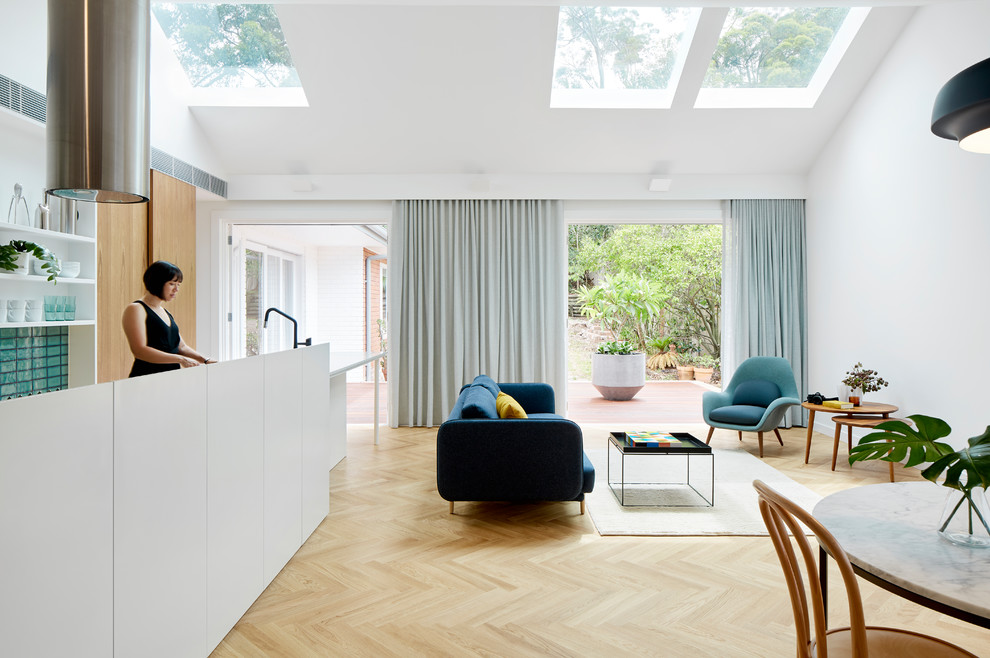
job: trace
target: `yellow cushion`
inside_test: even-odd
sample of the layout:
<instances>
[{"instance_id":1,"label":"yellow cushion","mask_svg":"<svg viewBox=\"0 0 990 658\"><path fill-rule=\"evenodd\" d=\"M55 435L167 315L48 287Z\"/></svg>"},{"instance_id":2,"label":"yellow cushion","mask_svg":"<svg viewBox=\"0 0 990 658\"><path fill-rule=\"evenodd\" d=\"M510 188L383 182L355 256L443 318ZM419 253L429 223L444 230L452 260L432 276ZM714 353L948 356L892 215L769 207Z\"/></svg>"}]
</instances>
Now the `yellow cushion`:
<instances>
[{"instance_id":1,"label":"yellow cushion","mask_svg":"<svg viewBox=\"0 0 990 658\"><path fill-rule=\"evenodd\" d=\"M499 418L503 419L512 418L523 419L528 418L527 414L519 403L513 398L503 392L499 392L496 401L496 407L498 412Z\"/></svg>"}]
</instances>

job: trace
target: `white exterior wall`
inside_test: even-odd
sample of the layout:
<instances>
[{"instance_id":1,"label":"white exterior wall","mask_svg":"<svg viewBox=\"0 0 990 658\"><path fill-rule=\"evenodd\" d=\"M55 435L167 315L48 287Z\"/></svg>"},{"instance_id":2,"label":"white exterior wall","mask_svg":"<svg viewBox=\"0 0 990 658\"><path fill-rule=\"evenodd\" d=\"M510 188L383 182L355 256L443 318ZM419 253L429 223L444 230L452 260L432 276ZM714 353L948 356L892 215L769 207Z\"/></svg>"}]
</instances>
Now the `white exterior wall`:
<instances>
[{"instance_id":1,"label":"white exterior wall","mask_svg":"<svg viewBox=\"0 0 990 658\"><path fill-rule=\"evenodd\" d=\"M365 304L363 248L358 246L320 247L317 251L317 287L318 291L317 312L319 334L314 336L314 342L328 342L332 351L364 351L365 345L364 309ZM363 369L355 369L347 373L348 381L364 381Z\"/></svg>"},{"instance_id":2,"label":"white exterior wall","mask_svg":"<svg viewBox=\"0 0 990 658\"><path fill-rule=\"evenodd\" d=\"M866 398L899 405L901 416L918 413L943 418L953 427L952 442L958 444L982 432L990 420L986 410L987 383L981 379L982 365L990 362L990 344L985 337L988 320L985 286L990 277L987 247L990 243L990 156L968 153L930 133L930 117L936 92L957 72L987 57L986 25L990 24L990 2L921 6L819 158L809 176L808 223L809 387L832 394L847 369L859 361L881 373L891 386ZM831 433L831 423L823 418L820 430Z\"/></svg>"}]
</instances>

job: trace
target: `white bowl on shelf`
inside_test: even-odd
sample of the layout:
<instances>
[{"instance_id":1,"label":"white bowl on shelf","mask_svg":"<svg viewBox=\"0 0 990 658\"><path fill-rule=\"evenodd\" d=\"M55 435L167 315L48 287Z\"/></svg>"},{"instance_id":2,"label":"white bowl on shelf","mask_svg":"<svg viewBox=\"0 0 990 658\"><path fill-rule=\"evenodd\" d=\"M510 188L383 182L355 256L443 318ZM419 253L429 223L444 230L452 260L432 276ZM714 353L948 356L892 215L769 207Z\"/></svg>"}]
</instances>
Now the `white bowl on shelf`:
<instances>
[{"instance_id":1,"label":"white bowl on shelf","mask_svg":"<svg viewBox=\"0 0 990 658\"><path fill-rule=\"evenodd\" d=\"M64 261L62 264L62 268L59 277L70 278L75 278L79 276L80 272L80 262L76 261Z\"/></svg>"},{"instance_id":2,"label":"white bowl on shelf","mask_svg":"<svg viewBox=\"0 0 990 658\"><path fill-rule=\"evenodd\" d=\"M69 279L78 277L80 273L80 262L76 261L63 261L61 264L61 270L58 275L59 278L64 278ZM44 261L33 259L31 263L32 274L48 277L50 272L44 269Z\"/></svg>"}]
</instances>

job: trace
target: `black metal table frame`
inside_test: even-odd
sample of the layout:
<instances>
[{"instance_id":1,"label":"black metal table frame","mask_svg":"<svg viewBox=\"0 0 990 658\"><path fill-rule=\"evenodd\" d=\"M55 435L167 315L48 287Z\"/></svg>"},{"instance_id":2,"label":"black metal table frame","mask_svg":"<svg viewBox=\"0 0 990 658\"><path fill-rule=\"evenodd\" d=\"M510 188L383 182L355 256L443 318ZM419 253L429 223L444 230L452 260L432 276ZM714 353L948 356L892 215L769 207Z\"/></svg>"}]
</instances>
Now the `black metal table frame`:
<instances>
[{"instance_id":1,"label":"black metal table frame","mask_svg":"<svg viewBox=\"0 0 990 658\"><path fill-rule=\"evenodd\" d=\"M625 440L617 438L618 432L611 432L609 438L609 445L607 453L606 480L609 488L621 506L627 507L650 507L693 507L714 507L714 453L710 447L688 433L670 432L673 437L683 440L687 438L693 445L689 447L680 446L645 447L637 448L619 444ZM670 456L684 456L686 460L686 482L625 482L625 456L647 456L647 455ZM685 485L695 492L705 503L705 505L675 505L625 504L625 486L630 485L661 485L673 484ZM708 498L690 482L690 459L692 455L709 458L711 465L711 485ZM611 473L611 452L614 448L621 456L620 465L621 479L619 494L613 484Z\"/></svg>"},{"instance_id":2,"label":"black metal table frame","mask_svg":"<svg viewBox=\"0 0 990 658\"><path fill-rule=\"evenodd\" d=\"M990 629L990 619L974 613L934 600L890 582L852 563L853 571L859 576L879 587L917 604L969 623ZM830 555L823 547L819 546L819 579L822 592L826 621L828 616L828 559Z\"/></svg>"}]
</instances>

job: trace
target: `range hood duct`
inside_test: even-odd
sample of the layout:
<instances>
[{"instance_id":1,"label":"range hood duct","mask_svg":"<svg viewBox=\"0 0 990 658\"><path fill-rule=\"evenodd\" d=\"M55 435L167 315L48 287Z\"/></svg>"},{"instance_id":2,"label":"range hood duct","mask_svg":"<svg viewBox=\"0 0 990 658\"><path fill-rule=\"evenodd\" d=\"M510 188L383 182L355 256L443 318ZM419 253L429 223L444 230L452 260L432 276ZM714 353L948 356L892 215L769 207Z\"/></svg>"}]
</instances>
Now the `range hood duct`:
<instances>
[{"instance_id":1,"label":"range hood duct","mask_svg":"<svg viewBox=\"0 0 990 658\"><path fill-rule=\"evenodd\" d=\"M50 194L64 198L99 202L132 203L147 201L149 197L149 54L150 0L48 0L47 135L47 187Z\"/></svg>"}]
</instances>

